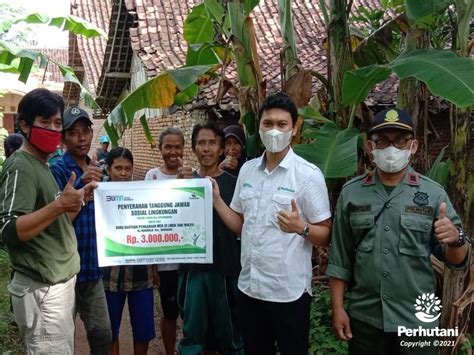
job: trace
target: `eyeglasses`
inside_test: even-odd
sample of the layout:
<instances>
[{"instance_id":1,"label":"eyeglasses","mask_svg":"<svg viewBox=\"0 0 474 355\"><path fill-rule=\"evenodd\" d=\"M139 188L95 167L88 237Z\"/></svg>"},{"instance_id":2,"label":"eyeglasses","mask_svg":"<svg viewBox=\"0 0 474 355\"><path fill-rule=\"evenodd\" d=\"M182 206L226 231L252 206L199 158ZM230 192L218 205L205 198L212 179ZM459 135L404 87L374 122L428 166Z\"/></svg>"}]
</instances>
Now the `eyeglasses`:
<instances>
[{"instance_id":1,"label":"eyeglasses","mask_svg":"<svg viewBox=\"0 0 474 355\"><path fill-rule=\"evenodd\" d=\"M373 140L375 143L376 148L380 149L384 149L392 145L397 148L405 148L408 142L414 138L410 136L411 137L396 137L395 139L391 140L390 140L386 138L382 138Z\"/></svg>"}]
</instances>

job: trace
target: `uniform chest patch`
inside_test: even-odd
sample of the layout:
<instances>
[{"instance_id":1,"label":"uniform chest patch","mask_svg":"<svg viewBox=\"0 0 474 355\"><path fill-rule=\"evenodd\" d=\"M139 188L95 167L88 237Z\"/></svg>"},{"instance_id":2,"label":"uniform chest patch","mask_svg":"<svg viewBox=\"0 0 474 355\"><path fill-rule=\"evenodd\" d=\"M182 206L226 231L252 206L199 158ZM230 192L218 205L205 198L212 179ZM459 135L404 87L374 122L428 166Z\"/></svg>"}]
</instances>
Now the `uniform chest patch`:
<instances>
[{"instance_id":1,"label":"uniform chest patch","mask_svg":"<svg viewBox=\"0 0 474 355\"><path fill-rule=\"evenodd\" d=\"M432 216L434 215L433 211L434 211L432 207L428 206L429 207L411 206L407 205L406 207L405 205L405 212L410 213L422 214L423 215Z\"/></svg>"},{"instance_id":2,"label":"uniform chest patch","mask_svg":"<svg viewBox=\"0 0 474 355\"><path fill-rule=\"evenodd\" d=\"M429 197L427 193L418 191L418 192L415 193L413 200L413 202L420 206L424 206L429 204Z\"/></svg>"},{"instance_id":3,"label":"uniform chest patch","mask_svg":"<svg viewBox=\"0 0 474 355\"><path fill-rule=\"evenodd\" d=\"M350 204L350 208L349 206L351 212L370 212L371 210L371 205L358 205Z\"/></svg>"}]
</instances>

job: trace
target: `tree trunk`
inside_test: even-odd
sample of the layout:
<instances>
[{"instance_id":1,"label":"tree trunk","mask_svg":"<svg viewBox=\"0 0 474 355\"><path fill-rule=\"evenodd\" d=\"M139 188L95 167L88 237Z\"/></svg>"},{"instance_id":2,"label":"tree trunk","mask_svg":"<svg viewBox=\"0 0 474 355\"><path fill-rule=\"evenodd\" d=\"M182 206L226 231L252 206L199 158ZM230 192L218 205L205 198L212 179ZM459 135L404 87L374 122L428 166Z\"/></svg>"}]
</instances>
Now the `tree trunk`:
<instances>
[{"instance_id":1,"label":"tree trunk","mask_svg":"<svg viewBox=\"0 0 474 355\"><path fill-rule=\"evenodd\" d=\"M342 127L347 127L349 116L349 110L342 105L342 83L344 73L352 68L352 53L350 39L350 34L347 19L348 8L347 0L330 0L330 20L328 28L329 58L328 79L333 89L333 94L330 100L330 112L334 113L337 119L342 125Z\"/></svg>"}]
</instances>

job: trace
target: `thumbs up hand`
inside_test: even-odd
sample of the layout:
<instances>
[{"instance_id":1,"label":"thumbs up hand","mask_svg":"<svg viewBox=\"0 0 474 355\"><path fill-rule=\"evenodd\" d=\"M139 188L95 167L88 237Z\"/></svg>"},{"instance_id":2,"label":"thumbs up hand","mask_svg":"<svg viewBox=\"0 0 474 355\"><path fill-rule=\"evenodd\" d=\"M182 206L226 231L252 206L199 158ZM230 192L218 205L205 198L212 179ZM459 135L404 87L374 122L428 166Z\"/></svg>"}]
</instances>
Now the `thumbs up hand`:
<instances>
[{"instance_id":1,"label":"thumbs up hand","mask_svg":"<svg viewBox=\"0 0 474 355\"><path fill-rule=\"evenodd\" d=\"M96 162L95 159L91 159L91 160L88 166L81 177L81 179L85 185L93 181L100 182L102 179L102 169L98 167Z\"/></svg>"},{"instance_id":2,"label":"thumbs up hand","mask_svg":"<svg viewBox=\"0 0 474 355\"><path fill-rule=\"evenodd\" d=\"M287 233L300 233L304 230L305 223L300 217L298 209L296 204L296 200L292 198L291 205L291 211L289 212L284 210L280 210L277 215L278 223L281 230Z\"/></svg>"},{"instance_id":3,"label":"thumbs up hand","mask_svg":"<svg viewBox=\"0 0 474 355\"><path fill-rule=\"evenodd\" d=\"M439 207L438 219L434 224L435 230L435 234L437 241L441 244L447 244L452 243L457 241L459 236L459 232L453 224L446 214L447 204L444 202L442 202Z\"/></svg>"},{"instance_id":4,"label":"thumbs up hand","mask_svg":"<svg viewBox=\"0 0 474 355\"><path fill-rule=\"evenodd\" d=\"M73 187L76 180L76 174L72 171L70 178L63 191L61 195L57 200L59 207L63 212L74 213L79 212L84 204L84 189L77 190Z\"/></svg>"},{"instance_id":5,"label":"thumbs up hand","mask_svg":"<svg viewBox=\"0 0 474 355\"><path fill-rule=\"evenodd\" d=\"M186 179L189 178L193 178L192 169L190 166L186 166L182 158L178 157L179 165L178 171L177 178L182 178Z\"/></svg>"}]
</instances>

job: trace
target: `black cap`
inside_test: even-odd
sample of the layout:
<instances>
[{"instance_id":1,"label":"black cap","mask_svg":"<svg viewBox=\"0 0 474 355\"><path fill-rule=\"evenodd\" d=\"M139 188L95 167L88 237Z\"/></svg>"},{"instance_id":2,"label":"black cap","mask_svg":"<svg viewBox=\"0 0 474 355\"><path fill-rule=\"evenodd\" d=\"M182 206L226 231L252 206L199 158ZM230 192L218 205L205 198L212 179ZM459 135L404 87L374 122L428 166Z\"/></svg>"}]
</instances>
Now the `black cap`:
<instances>
[{"instance_id":1,"label":"black cap","mask_svg":"<svg viewBox=\"0 0 474 355\"><path fill-rule=\"evenodd\" d=\"M224 128L225 139L226 139L231 136L235 137L241 146L244 147L246 142L245 132L244 131L242 127L237 125L231 125Z\"/></svg>"},{"instance_id":2,"label":"black cap","mask_svg":"<svg viewBox=\"0 0 474 355\"><path fill-rule=\"evenodd\" d=\"M66 130L72 127L77 120L83 118L84 118L92 125L93 123L90 118L87 112L80 108L76 106L70 106L64 111L63 120L63 129Z\"/></svg>"},{"instance_id":3,"label":"black cap","mask_svg":"<svg viewBox=\"0 0 474 355\"><path fill-rule=\"evenodd\" d=\"M373 118L372 123L368 133L372 133L384 129L399 129L414 132L413 123L411 116L405 111L397 108L391 108L378 112Z\"/></svg>"}]
</instances>

